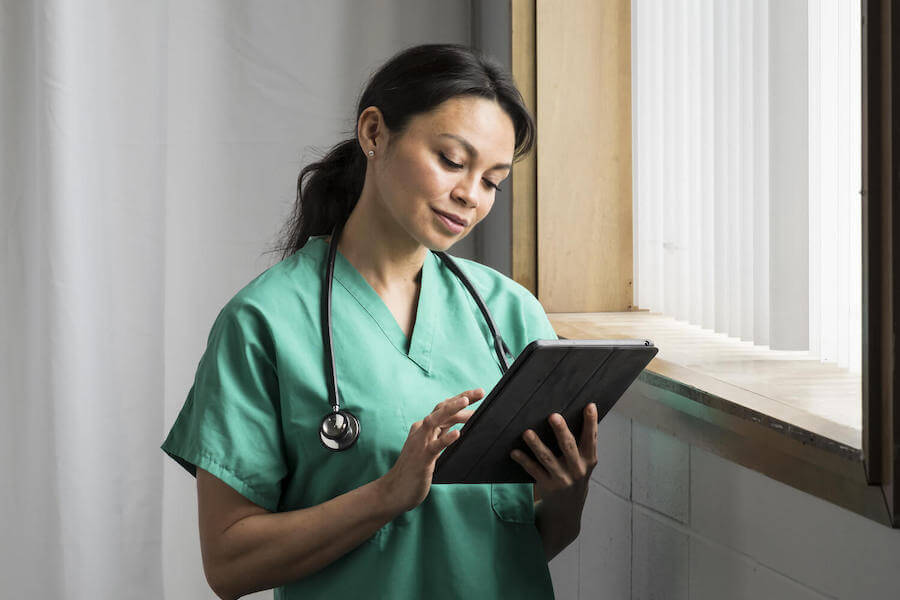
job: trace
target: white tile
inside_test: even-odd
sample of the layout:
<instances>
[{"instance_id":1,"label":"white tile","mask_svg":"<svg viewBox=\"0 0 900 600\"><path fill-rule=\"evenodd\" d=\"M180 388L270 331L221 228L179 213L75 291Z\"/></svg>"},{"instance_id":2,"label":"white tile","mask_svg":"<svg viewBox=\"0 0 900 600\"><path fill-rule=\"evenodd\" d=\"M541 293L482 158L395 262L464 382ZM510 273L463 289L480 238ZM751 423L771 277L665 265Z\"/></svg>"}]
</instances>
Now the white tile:
<instances>
[{"instance_id":1,"label":"white tile","mask_svg":"<svg viewBox=\"0 0 900 600\"><path fill-rule=\"evenodd\" d=\"M552 578L555 600L578 600L580 537L551 560L548 565Z\"/></svg>"},{"instance_id":2,"label":"white tile","mask_svg":"<svg viewBox=\"0 0 900 600\"><path fill-rule=\"evenodd\" d=\"M689 596L689 543L688 534L680 530L672 522L666 523L664 518L634 504L633 508L632 569L632 600L687 600Z\"/></svg>"},{"instance_id":3,"label":"white tile","mask_svg":"<svg viewBox=\"0 0 900 600\"><path fill-rule=\"evenodd\" d=\"M632 427L632 501L651 508L683 523L687 523L689 519L690 461L690 449L687 444L669 435L633 422Z\"/></svg>"},{"instance_id":4,"label":"white tile","mask_svg":"<svg viewBox=\"0 0 900 600\"><path fill-rule=\"evenodd\" d=\"M612 409L598 424L598 463L591 474L591 478L605 486L615 493L624 498L631 498L631 420Z\"/></svg>"},{"instance_id":5,"label":"white tile","mask_svg":"<svg viewBox=\"0 0 900 600\"><path fill-rule=\"evenodd\" d=\"M632 507L631 503L612 493L597 483L591 482L582 518L580 568L580 600L630 598Z\"/></svg>"},{"instance_id":6,"label":"white tile","mask_svg":"<svg viewBox=\"0 0 900 600\"><path fill-rule=\"evenodd\" d=\"M691 525L697 534L719 542L825 595L848 599L900 597L900 530L887 527L698 448L691 448Z\"/></svg>"},{"instance_id":7,"label":"white tile","mask_svg":"<svg viewBox=\"0 0 900 600\"><path fill-rule=\"evenodd\" d=\"M692 535L690 542L690 596L692 600L755 600L759 599L774 600L823 600L824 596L754 561L731 550Z\"/></svg>"}]
</instances>

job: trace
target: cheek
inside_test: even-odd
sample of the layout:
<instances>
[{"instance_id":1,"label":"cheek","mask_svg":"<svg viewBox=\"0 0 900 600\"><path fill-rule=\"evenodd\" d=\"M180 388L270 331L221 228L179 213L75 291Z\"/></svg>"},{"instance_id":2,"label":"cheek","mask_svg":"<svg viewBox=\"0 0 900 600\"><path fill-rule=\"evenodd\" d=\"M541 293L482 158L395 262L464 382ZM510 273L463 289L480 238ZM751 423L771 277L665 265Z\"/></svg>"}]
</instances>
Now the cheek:
<instances>
[{"instance_id":1,"label":"cheek","mask_svg":"<svg viewBox=\"0 0 900 600\"><path fill-rule=\"evenodd\" d=\"M440 196L441 174L424 165L417 164L406 169L394 171L386 176L381 187L381 191L385 201L398 219L410 219L417 220L424 217L426 213L431 213L428 205L432 199Z\"/></svg>"},{"instance_id":2,"label":"cheek","mask_svg":"<svg viewBox=\"0 0 900 600\"><path fill-rule=\"evenodd\" d=\"M448 194L448 190L452 185L452 181L446 172L426 161L415 161L406 172L405 176L400 180L395 182L395 190L404 196L405 200L413 206L406 207L414 210L421 205L429 212L427 204Z\"/></svg>"},{"instance_id":3,"label":"cheek","mask_svg":"<svg viewBox=\"0 0 900 600\"><path fill-rule=\"evenodd\" d=\"M478 223L482 220L488 215L491 210L494 203L495 199L491 198L481 203L478 208Z\"/></svg>"},{"instance_id":4,"label":"cheek","mask_svg":"<svg viewBox=\"0 0 900 600\"><path fill-rule=\"evenodd\" d=\"M442 194L447 195L453 184L452 176L448 174L448 172L437 167L427 166L423 166L416 171L417 174L415 183L416 189L429 198L435 198Z\"/></svg>"}]
</instances>

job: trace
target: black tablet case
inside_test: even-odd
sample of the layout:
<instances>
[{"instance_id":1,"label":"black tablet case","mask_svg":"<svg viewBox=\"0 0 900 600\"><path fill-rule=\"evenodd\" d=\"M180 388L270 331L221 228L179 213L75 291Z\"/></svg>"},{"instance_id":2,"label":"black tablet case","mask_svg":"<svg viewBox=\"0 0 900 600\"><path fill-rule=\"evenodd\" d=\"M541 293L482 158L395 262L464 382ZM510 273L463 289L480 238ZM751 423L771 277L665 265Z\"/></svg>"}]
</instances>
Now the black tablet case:
<instances>
[{"instance_id":1,"label":"black tablet case","mask_svg":"<svg viewBox=\"0 0 900 600\"><path fill-rule=\"evenodd\" d=\"M546 446L557 456L562 456L554 431L546 420L554 412L561 413L579 443L583 424L583 409L590 402L596 402L599 420L603 418L658 352L652 341L643 339L585 340L561 340L535 340L526 347L460 430L461 436L442 452L436 462L432 483L529 483L534 481L530 474L509 456L512 449L518 448L534 459L534 455L521 436L527 428L534 430Z\"/></svg>"}]
</instances>

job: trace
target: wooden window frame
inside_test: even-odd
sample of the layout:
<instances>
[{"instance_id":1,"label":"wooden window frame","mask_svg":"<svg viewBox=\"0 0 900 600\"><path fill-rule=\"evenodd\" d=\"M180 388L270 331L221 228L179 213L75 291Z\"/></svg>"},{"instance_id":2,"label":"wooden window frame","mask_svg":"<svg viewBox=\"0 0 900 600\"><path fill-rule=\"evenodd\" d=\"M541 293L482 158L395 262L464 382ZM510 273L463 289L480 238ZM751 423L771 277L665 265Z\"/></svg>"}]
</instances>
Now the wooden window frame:
<instances>
[{"instance_id":1,"label":"wooden window frame","mask_svg":"<svg viewBox=\"0 0 900 600\"><path fill-rule=\"evenodd\" d=\"M789 440L771 442L772 430L759 428L736 407L717 397L716 402L679 391L682 382L653 374L641 384L665 391L655 400L625 409L628 416L662 428L672 427L688 440L772 477L893 527L900 527L900 375L896 346L900 336L900 210L893 210L893 200L900 195L900 150L894 152L900 140L900 39L900 9L893 9L891 0L861 0L862 18L862 389L863 415L861 460L846 460L827 453L811 454L811 445ZM633 266L629 232L618 222L610 227L617 251L596 247L574 232L582 251L604 257L602 262L610 271L601 276L602 287L562 286L577 289L578 296L561 297L549 274L558 278L559 268L572 253L572 239L562 244L541 243L541 227L554 233L579 220L597 228L597 213L572 215L573 205L542 208L539 195L558 196L556 187L541 190L537 165L539 160L553 161L558 149L542 147L540 128L542 118L559 127L559 115L544 116L539 102L542 78L539 44L552 44L553 29L543 31L540 23L555 10L563 10L555 0L511 0L512 72L539 125L536 152L513 167L512 276L540 299L547 312L593 312L631 310L634 297L622 301L623 284L633 293L630 279L622 281L621 273ZM568 0L565 10L579 15L582 8L594 10L595 17L608 23L625 14L629 25L631 0L603 0L599 9L596 0ZM630 127L630 25L602 50L611 54L627 74L627 106L616 116ZM621 216L626 210L630 227L631 181L615 180L609 190L596 190ZM585 56L578 49L577 35L565 39L567 56ZM622 172L620 163L596 165L599 170L614 174ZM631 155L631 139L617 141ZM560 210L568 211L561 221L554 215Z\"/></svg>"}]
</instances>

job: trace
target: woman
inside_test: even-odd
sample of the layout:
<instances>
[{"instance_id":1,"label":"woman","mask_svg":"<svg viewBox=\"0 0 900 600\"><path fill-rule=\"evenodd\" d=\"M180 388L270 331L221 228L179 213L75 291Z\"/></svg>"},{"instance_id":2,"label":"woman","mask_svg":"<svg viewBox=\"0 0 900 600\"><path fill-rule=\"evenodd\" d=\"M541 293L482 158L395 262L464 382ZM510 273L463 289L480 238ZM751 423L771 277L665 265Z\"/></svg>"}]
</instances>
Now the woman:
<instances>
[{"instance_id":1,"label":"woman","mask_svg":"<svg viewBox=\"0 0 900 600\"><path fill-rule=\"evenodd\" d=\"M259 275L226 304L216 319L186 402L161 448L197 478L202 557L207 580L221 598L236 598L253 591L276 587L275 598L553 598L547 561L577 537L591 470L596 463L596 411L592 404L586 409L582 440L576 440L559 414L550 418L565 456L555 457L531 431L523 436L537 458L516 457L536 484L430 485L437 456L459 437L458 427L503 373L484 317L466 288L437 255L470 233L489 213L512 160L530 152L535 127L510 76L493 62L460 45L431 44L410 48L392 57L371 79L358 102L356 134L300 173L295 213L285 229L282 260ZM540 304L525 288L489 267L456 257L457 263L486 303L514 358L533 339L557 339ZM327 417L334 428L328 354L322 321L322 295L332 236L337 240L333 269L331 339L340 408L358 419L358 434L339 450L321 432Z\"/></svg>"}]
</instances>

